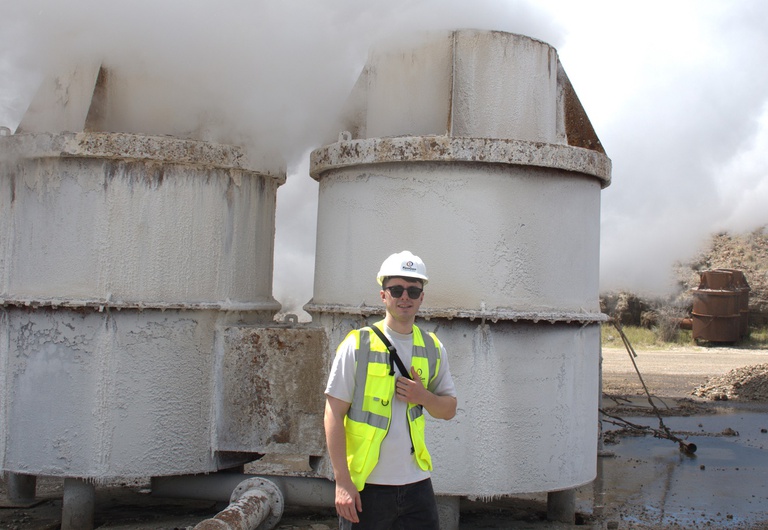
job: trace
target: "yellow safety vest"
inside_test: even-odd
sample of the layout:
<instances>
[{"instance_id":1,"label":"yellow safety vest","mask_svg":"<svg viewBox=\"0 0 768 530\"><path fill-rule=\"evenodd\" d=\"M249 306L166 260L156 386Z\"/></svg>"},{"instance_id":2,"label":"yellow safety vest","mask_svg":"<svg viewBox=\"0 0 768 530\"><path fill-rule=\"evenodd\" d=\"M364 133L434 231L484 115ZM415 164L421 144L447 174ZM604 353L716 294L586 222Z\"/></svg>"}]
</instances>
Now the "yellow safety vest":
<instances>
[{"instance_id":1,"label":"yellow safety vest","mask_svg":"<svg viewBox=\"0 0 768 530\"><path fill-rule=\"evenodd\" d=\"M389 429L392 413L391 403L395 396L395 376L390 375L390 356L385 345L369 327L349 332L355 339L355 391L345 422L347 461L352 480L359 491L363 489L365 482L378 462L381 444ZM416 369L425 387L430 389L440 369L441 357L440 342L434 333L428 333L429 340L425 341L423 332L414 324L413 329L413 349L411 365ZM414 456L419 467L424 470L432 470L432 461L425 442L425 419L422 405L408 404L407 415ZM373 325L383 328L383 320Z\"/></svg>"}]
</instances>

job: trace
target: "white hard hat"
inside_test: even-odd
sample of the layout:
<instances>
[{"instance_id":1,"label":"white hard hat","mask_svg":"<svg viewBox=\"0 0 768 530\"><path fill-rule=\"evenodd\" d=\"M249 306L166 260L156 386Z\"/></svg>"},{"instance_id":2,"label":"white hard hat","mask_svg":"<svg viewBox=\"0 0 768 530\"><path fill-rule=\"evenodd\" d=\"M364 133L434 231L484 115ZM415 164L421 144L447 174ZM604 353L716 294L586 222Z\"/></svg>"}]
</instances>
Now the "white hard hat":
<instances>
[{"instance_id":1,"label":"white hard hat","mask_svg":"<svg viewBox=\"0 0 768 530\"><path fill-rule=\"evenodd\" d=\"M383 285L383 279L386 277L396 276L414 278L422 280L425 286L428 281L425 264L419 257L408 251L403 251L391 255L383 262L377 275L377 280L380 285Z\"/></svg>"}]
</instances>

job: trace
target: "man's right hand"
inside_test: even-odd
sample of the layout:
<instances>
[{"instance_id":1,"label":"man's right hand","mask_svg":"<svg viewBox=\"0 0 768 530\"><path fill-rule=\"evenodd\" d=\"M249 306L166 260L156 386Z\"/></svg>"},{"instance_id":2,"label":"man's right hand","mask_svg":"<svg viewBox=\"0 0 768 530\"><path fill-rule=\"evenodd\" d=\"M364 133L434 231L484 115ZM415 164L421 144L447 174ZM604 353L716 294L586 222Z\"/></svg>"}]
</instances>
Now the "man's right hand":
<instances>
[{"instance_id":1,"label":"man's right hand","mask_svg":"<svg viewBox=\"0 0 768 530\"><path fill-rule=\"evenodd\" d=\"M347 465L344 421L351 404L330 396L327 396L324 418L327 444L336 482L336 497L335 502L337 511L340 516L354 523L359 523L358 512L362 512L362 505L360 495L351 478Z\"/></svg>"},{"instance_id":2,"label":"man's right hand","mask_svg":"<svg viewBox=\"0 0 768 530\"><path fill-rule=\"evenodd\" d=\"M344 484L336 483L336 496L335 503L338 514L342 517L354 523L359 523L358 512L362 512L362 507L360 495L353 483L349 480L348 484Z\"/></svg>"}]
</instances>

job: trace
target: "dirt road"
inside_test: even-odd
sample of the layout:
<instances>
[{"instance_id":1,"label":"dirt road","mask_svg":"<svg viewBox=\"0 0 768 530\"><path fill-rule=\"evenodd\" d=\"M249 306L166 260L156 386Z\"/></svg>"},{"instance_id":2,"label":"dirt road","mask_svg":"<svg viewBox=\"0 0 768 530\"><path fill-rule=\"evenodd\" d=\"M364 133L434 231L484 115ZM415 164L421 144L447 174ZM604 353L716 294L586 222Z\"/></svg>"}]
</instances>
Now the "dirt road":
<instances>
[{"instance_id":1,"label":"dirt road","mask_svg":"<svg viewBox=\"0 0 768 530\"><path fill-rule=\"evenodd\" d=\"M661 397L690 397L693 390L713 376L722 375L735 368L768 363L768 350L751 350L721 347L692 347L669 350L651 350L637 351L633 362L638 366L636 371L627 349L604 348L602 354L602 368L603 392L608 394L625 395L638 395L644 392L637 371L640 375L651 393Z\"/></svg>"}]
</instances>

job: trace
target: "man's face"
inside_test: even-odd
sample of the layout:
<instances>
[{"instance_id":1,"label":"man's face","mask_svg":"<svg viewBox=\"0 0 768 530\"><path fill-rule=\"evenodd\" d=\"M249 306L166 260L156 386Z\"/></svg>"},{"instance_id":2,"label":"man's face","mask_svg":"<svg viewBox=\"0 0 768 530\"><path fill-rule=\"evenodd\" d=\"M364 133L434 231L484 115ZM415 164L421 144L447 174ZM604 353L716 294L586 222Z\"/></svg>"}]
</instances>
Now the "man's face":
<instances>
[{"instance_id":1,"label":"man's face","mask_svg":"<svg viewBox=\"0 0 768 530\"><path fill-rule=\"evenodd\" d=\"M422 283L416 280L407 280L403 278L391 278L386 283L380 293L382 300L384 303L387 311L395 320L402 321L412 321L415 317L423 301L424 293L422 292L417 299L411 299L408 294L407 289L409 287L423 288ZM389 288L399 286L404 289L400 297L394 297Z\"/></svg>"}]
</instances>

